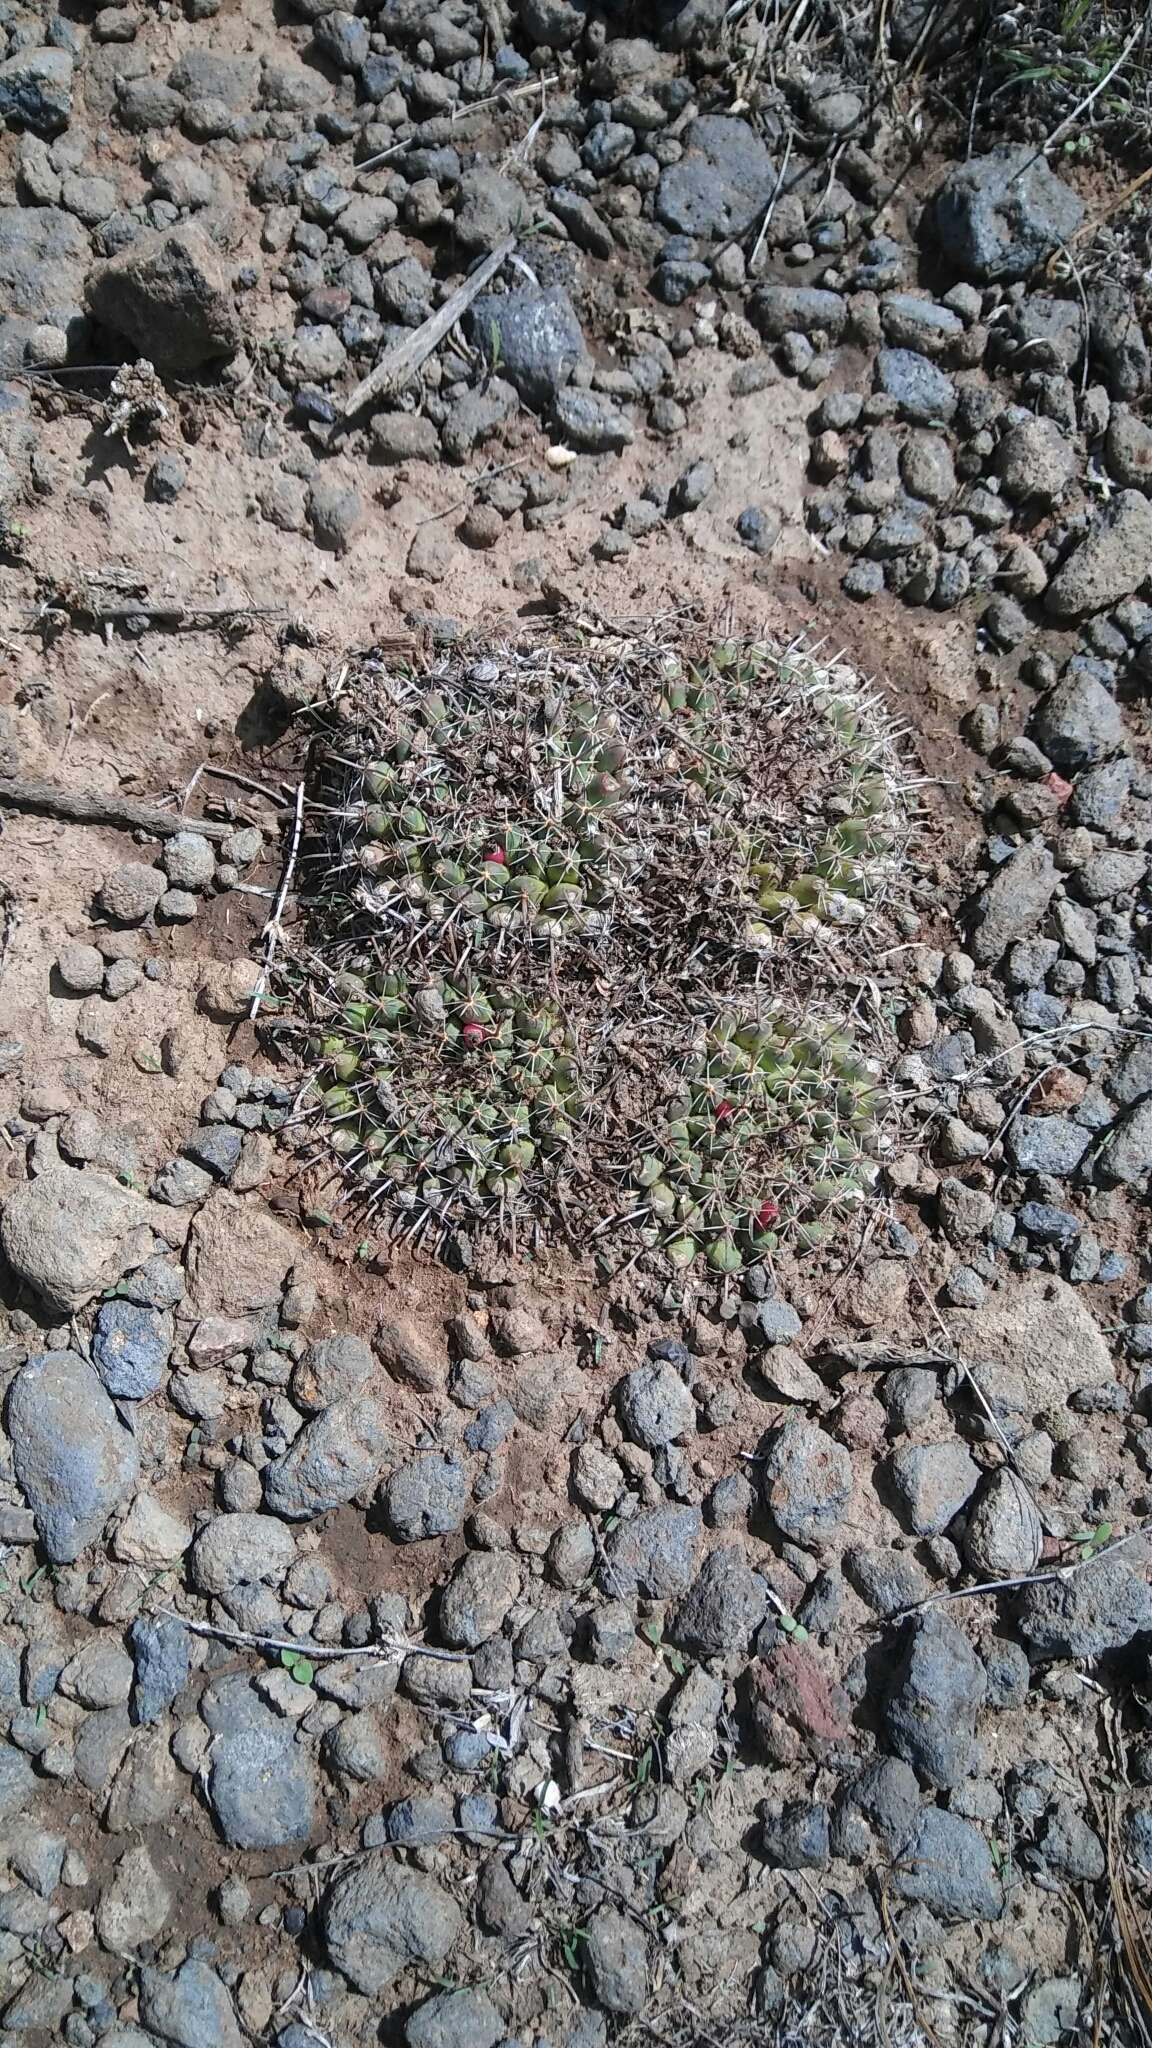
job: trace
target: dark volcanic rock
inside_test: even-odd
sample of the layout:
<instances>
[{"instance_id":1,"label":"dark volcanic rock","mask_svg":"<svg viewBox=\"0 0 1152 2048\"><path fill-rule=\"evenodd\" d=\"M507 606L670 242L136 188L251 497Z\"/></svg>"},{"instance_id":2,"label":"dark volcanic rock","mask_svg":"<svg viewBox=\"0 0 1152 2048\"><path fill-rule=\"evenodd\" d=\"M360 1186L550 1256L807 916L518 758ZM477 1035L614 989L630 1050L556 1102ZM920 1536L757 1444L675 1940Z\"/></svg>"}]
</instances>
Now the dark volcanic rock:
<instances>
[{"instance_id":1,"label":"dark volcanic rock","mask_svg":"<svg viewBox=\"0 0 1152 2048\"><path fill-rule=\"evenodd\" d=\"M952 168L925 213L925 243L961 276L983 282L1009 282L1024 277L1056 247L1071 240L1084 218L1084 206L1076 194L1055 175L1030 143L1005 147Z\"/></svg>"},{"instance_id":2,"label":"dark volcanic rock","mask_svg":"<svg viewBox=\"0 0 1152 2048\"><path fill-rule=\"evenodd\" d=\"M750 228L771 197L776 185L776 166L765 144L747 122L723 115L701 115L685 131L683 157L662 172L655 200L658 219L678 234L718 237L740 236Z\"/></svg>"},{"instance_id":3,"label":"dark volcanic rock","mask_svg":"<svg viewBox=\"0 0 1152 2048\"><path fill-rule=\"evenodd\" d=\"M121 253L92 269L85 284L90 312L104 325L124 337L161 372L179 374L193 372L212 359L231 355L240 343L241 330L224 267L214 245L200 228L188 224L140 237Z\"/></svg>"},{"instance_id":4,"label":"dark volcanic rock","mask_svg":"<svg viewBox=\"0 0 1152 2048\"><path fill-rule=\"evenodd\" d=\"M10 1387L6 1417L17 1481L36 1519L37 1530L49 1558L56 1564L70 1564L99 1536L112 1510L130 1499L139 1481L139 1459L135 1438L121 1420L93 1367L71 1352L59 1351L35 1355L23 1366Z\"/></svg>"}]
</instances>

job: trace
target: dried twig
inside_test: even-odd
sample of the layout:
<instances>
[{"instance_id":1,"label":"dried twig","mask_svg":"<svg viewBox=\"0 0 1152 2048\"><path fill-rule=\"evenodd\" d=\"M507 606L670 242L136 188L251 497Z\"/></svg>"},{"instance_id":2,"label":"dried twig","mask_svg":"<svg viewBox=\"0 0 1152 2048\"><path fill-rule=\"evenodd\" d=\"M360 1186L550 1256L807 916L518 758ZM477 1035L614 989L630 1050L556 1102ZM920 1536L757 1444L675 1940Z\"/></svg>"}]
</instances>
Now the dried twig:
<instances>
[{"instance_id":1,"label":"dried twig","mask_svg":"<svg viewBox=\"0 0 1152 2048\"><path fill-rule=\"evenodd\" d=\"M494 249L444 304L399 344L388 350L373 370L350 394L335 430L339 433L352 418L374 401L407 382L450 331L465 310L496 275L515 247L516 236L509 236Z\"/></svg>"},{"instance_id":2,"label":"dried twig","mask_svg":"<svg viewBox=\"0 0 1152 2048\"><path fill-rule=\"evenodd\" d=\"M255 1019L265 992L269 974L281 933L281 920L297 862L303 828L304 814L305 786L302 780L296 787L293 829L289 852L271 915L265 927L263 937L263 959L259 978L252 996L249 1012L249 1021Z\"/></svg>"},{"instance_id":3,"label":"dried twig","mask_svg":"<svg viewBox=\"0 0 1152 2048\"><path fill-rule=\"evenodd\" d=\"M0 807L34 811L72 822L109 825L128 830L140 830L163 839L191 829L218 843L236 829L232 822L187 817L123 795L68 790L43 780L0 776Z\"/></svg>"},{"instance_id":4,"label":"dried twig","mask_svg":"<svg viewBox=\"0 0 1152 2048\"><path fill-rule=\"evenodd\" d=\"M1053 1567L1044 1571L977 1584L971 1587L950 1590L929 1596L881 1619L881 1625L890 1624L928 1608L976 1597L1044 1583L1066 1582L1093 1563L1116 1552L1125 1545L1152 1529L1152 1519L1143 1522L1134 1529L1067 1565Z\"/></svg>"},{"instance_id":5,"label":"dried twig","mask_svg":"<svg viewBox=\"0 0 1152 2048\"><path fill-rule=\"evenodd\" d=\"M254 1632L224 1627L179 1614L175 1610L161 1609L162 1614L175 1620L191 1632L278 1654L287 1651L313 1662L355 1659L372 1659L394 1661L408 1654L422 1654L443 1662L467 1663L469 1657L464 1653L441 1650L391 1636L380 1643L358 1648L318 1644L309 1639L263 1636Z\"/></svg>"}]
</instances>

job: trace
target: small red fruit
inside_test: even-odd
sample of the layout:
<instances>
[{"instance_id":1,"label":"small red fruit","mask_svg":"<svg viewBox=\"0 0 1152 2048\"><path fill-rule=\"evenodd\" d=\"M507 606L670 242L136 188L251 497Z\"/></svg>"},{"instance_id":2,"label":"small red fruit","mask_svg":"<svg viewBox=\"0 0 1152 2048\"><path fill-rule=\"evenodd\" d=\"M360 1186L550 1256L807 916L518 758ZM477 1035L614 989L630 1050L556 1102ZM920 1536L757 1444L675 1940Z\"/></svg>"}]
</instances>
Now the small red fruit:
<instances>
[{"instance_id":1,"label":"small red fruit","mask_svg":"<svg viewBox=\"0 0 1152 2048\"><path fill-rule=\"evenodd\" d=\"M772 1197L767 1197L762 1202L757 1212L757 1227L762 1230L768 1229L778 1221L780 1212L778 1203Z\"/></svg>"},{"instance_id":2,"label":"small red fruit","mask_svg":"<svg viewBox=\"0 0 1152 2048\"><path fill-rule=\"evenodd\" d=\"M506 855L503 847L497 846L486 854L485 859L486 863L502 865L506 864Z\"/></svg>"},{"instance_id":3,"label":"small red fruit","mask_svg":"<svg viewBox=\"0 0 1152 2048\"><path fill-rule=\"evenodd\" d=\"M732 1118L734 1111L732 1103L725 1098L717 1104L715 1111L715 1120L719 1123L726 1123Z\"/></svg>"},{"instance_id":4,"label":"small red fruit","mask_svg":"<svg viewBox=\"0 0 1152 2048\"><path fill-rule=\"evenodd\" d=\"M469 1049L477 1048L485 1042L486 1034L483 1024L471 1020L463 1025L461 1035L464 1046Z\"/></svg>"}]
</instances>

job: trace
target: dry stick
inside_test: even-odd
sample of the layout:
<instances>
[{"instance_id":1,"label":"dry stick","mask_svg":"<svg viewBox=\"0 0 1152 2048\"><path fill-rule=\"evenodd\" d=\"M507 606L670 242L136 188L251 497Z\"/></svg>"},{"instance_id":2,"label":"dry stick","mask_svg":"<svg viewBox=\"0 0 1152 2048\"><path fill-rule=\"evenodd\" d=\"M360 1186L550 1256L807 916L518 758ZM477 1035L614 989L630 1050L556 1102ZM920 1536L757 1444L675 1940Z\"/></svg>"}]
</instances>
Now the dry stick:
<instances>
[{"instance_id":1,"label":"dry stick","mask_svg":"<svg viewBox=\"0 0 1152 2048\"><path fill-rule=\"evenodd\" d=\"M253 992L248 1015L250 1022L256 1018L267 984L268 976L281 933L281 919L294 873L303 829L305 786L302 780L297 786L295 794L295 812L291 844L273 909L263 933L264 946L263 959L257 984Z\"/></svg>"},{"instance_id":2,"label":"dry stick","mask_svg":"<svg viewBox=\"0 0 1152 2048\"><path fill-rule=\"evenodd\" d=\"M452 125L456 127L504 102L522 97L536 91L545 91L552 85L559 83L559 74L550 74L543 77L535 78L517 86L506 87L482 100L474 103L454 115ZM418 146L414 137L407 137L391 145L384 150L354 166L357 175L362 176L398 155Z\"/></svg>"},{"instance_id":3,"label":"dry stick","mask_svg":"<svg viewBox=\"0 0 1152 2048\"><path fill-rule=\"evenodd\" d=\"M236 829L234 823L188 817L121 795L71 791L42 780L0 776L0 807L7 805L15 809L37 811L72 822L109 825L128 830L140 830L162 839L191 829L214 841L221 841Z\"/></svg>"},{"instance_id":4,"label":"dry stick","mask_svg":"<svg viewBox=\"0 0 1152 2048\"><path fill-rule=\"evenodd\" d=\"M220 622L243 617L275 617L284 615L285 606L258 606L252 605L213 607L194 603L141 603L113 606L108 606L97 603L54 605L50 599L46 609L66 609L78 615L91 617L98 625L134 618L158 620L178 625L193 619ZM43 608L35 612L36 619L43 617Z\"/></svg>"},{"instance_id":5,"label":"dry stick","mask_svg":"<svg viewBox=\"0 0 1152 2048\"><path fill-rule=\"evenodd\" d=\"M184 1616L174 1610L160 1609L160 1613L175 1620L191 1632L233 1642L241 1646L277 1652L287 1651L311 1661L350 1659L394 1659L410 1654L421 1654L442 1662L468 1663L467 1654L442 1650L396 1638L359 1648L316 1644L299 1639L265 1636L249 1631L227 1628Z\"/></svg>"},{"instance_id":6,"label":"dry stick","mask_svg":"<svg viewBox=\"0 0 1152 2048\"><path fill-rule=\"evenodd\" d=\"M794 139L794 131L789 127L784 157L780 169L749 259L749 270L753 272L782 190L788 167Z\"/></svg>"},{"instance_id":7,"label":"dry stick","mask_svg":"<svg viewBox=\"0 0 1152 2048\"><path fill-rule=\"evenodd\" d=\"M1146 1520L1132 1530L1067 1565L1053 1567L1045 1571L981 1583L971 1587L951 1590L933 1595L882 1618L882 1625L886 1625L933 1606L1037 1584L1067 1581L1089 1565L1113 1553L1152 1529L1152 1520Z\"/></svg>"},{"instance_id":8,"label":"dry stick","mask_svg":"<svg viewBox=\"0 0 1152 2048\"><path fill-rule=\"evenodd\" d=\"M376 399L408 380L446 336L465 310L494 277L515 248L516 236L509 236L487 257L442 306L400 343L387 351L373 370L353 391L335 428L336 433L341 432L349 420Z\"/></svg>"}]
</instances>

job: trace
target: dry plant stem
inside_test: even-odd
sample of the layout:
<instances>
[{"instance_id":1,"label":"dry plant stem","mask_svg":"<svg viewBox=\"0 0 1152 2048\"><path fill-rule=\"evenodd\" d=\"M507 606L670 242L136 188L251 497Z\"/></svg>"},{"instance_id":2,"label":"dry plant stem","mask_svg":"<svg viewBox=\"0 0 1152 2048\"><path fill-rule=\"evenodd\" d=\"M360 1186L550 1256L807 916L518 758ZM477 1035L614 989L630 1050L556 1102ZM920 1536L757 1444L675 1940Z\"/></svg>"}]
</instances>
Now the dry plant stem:
<instances>
[{"instance_id":1,"label":"dry plant stem","mask_svg":"<svg viewBox=\"0 0 1152 2048\"><path fill-rule=\"evenodd\" d=\"M285 1651L304 1657L310 1662L355 1659L372 1659L394 1661L397 1657L412 1653L426 1655L438 1661L460 1663L468 1661L467 1655L394 1639L360 1648L318 1645L295 1638L264 1637L253 1632L223 1627L187 1617L169 1609L160 1609L162 1614L177 1621L191 1632L250 1647L278 1653Z\"/></svg>"},{"instance_id":2,"label":"dry plant stem","mask_svg":"<svg viewBox=\"0 0 1152 2048\"><path fill-rule=\"evenodd\" d=\"M67 790L43 780L0 777L0 807L34 811L72 822L113 826L128 830L141 830L163 839L191 829L219 843L236 829L234 823L183 816L124 796Z\"/></svg>"},{"instance_id":3,"label":"dry plant stem","mask_svg":"<svg viewBox=\"0 0 1152 2048\"><path fill-rule=\"evenodd\" d=\"M339 433L353 417L377 399L406 382L447 335L465 310L494 277L515 248L516 236L509 236L487 257L442 306L400 343L386 352L374 369L351 393L335 431Z\"/></svg>"},{"instance_id":4,"label":"dry plant stem","mask_svg":"<svg viewBox=\"0 0 1152 2048\"><path fill-rule=\"evenodd\" d=\"M299 852L304 820L305 785L302 781L296 786L293 831L287 860L271 915L265 928L263 960L259 979L253 994L249 1011L249 1022L255 1019L267 986L267 981L281 933L281 920L294 873Z\"/></svg>"},{"instance_id":5,"label":"dry plant stem","mask_svg":"<svg viewBox=\"0 0 1152 2048\"><path fill-rule=\"evenodd\" d=\"M66 609L78 617L90 617L97 626L135 618L144 618L178 626L194 621L224 622L243 617L282 617L286 607L249 605L216 607L191 603L156 604L144 602L114 606L92 604L50 603L33 614L36 621L43 618L45 610Z\"/></svg>"},{"instance_id":6,"label":"dry plant stem","mask_svg":"<svg viewBox=\"0 0 1152 2048\"><path fill-rule=\"evenodd\" d=\"M518 86L511 86L470 105L453 116L453 126L460 125L505 101L519 98L537 91L543 91L560 82L557 73L530 80ZM414 146L410 140L402 140L354 167L358 175L364 175Z\"/></svg>"},{"instance_id":7,"label":"dry plant stem","mask_svg":"<svg viewBox=\"0 0 1152 2048\"><path fill-rule=\"evenodd\" d=\"M888 1625L931 1607L1036 1584L1067 1582L1090 1564L1110 1555L1152 1529L1152 1518L1118 1538L1070 1564L1051 1568L1046 1571L977 1584L971 1587L956 1589L929 1596L882 1619L880 1626Z\"/></svg>"}]
</instances>

